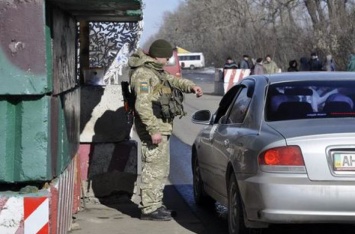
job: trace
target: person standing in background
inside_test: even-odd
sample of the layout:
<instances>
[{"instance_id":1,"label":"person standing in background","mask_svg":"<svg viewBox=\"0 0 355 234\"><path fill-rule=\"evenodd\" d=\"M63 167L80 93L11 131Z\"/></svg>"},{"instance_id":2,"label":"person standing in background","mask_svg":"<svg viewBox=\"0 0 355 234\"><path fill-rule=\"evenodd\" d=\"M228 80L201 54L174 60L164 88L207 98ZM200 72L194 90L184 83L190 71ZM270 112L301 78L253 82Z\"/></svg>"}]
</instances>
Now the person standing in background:
<instances>
[{"instance_id":1,"label":"person standing in background","mask_svg":"<svg viewBox=\"0 0 355 234\"><path fill-rule=\"evenodd\" d=\"M250 69L251 67L249 60L249 56L247 55L243 55L243 58L240 63L240 69Z\"/></svg>"},{"instance_id":2,"label":"person standing in background","mask_svg":"<svg viewBox=\"0 0 355 234\"><path fill-rule=\"evenodd\" d=\"M272 59L270 55L267 55L265 58L265 60L263 64L264 69L264 73L267 74L271 74L280 72L279 71L279 69L277 65Z\"/></svg>"},{"instance_id":3,"label":"person standing in background","mask_svg":"<svg viewBox=\"0 0 355 234\"><path fill-rule=\"evenodd\" d=\"M355 71L355 53L352 53L349 57L349 59L347 67L347 71Z\"/></svg>"},{"instance_id":4,"label":"person standing in background","mask_svg":"<svg viewBox=\"0 0 355 234\"><path fill-rule=\"evenodd\" d=\"M323 65L323 70L326 71L335 71L335 65L334 61L332 57L333 56L329 54L329 55L326 56L326 59Z\"/></svg>"},{"instance_id":5,"label":"person standing in background","mask_svg":"<svg viewBox=\"0 0 355 234\"><path fill-rule=\"evenodd\" d=\"M253 70L253 74L258 75L264 74L263 60L262 58L258 58L256 61L255 66Z\"/></svg>"},{"instance_id":6,"label":"person standing in background","mask_svg":"<svg viewBox=\"0 0 355 234\"><path fill-rule=\"evenodd\" d=\"M298 69L298 64L296 60L292 60L289 62L289 66L287 70L289 72L296 72L300 71Z\"/></svg>"},{"instance_id":7,"label":"person standing in background","mask_svg":"<svg viewBox=\"0 0 355 234\"><path fill-rule=\"evenodd\" d=\"M223 68L226 69L237 69L238 67L234 60L230 57L229 56L226 60L226 61Z\"/></svg>"},{"instance_id":8,"label":"person standing in background","mask_svg":"<svg viewBox=\"0 0 355 234\"><path fill-rule=\"evenodd\" d=\"M309 71L322 71L322 64L318 57L318 55L314 52L312 52L311 55L311 57L309 61Z\"/></svg>"},{"instance_id":9,"label":"person standing in background","mask_svg":"<svg viewBox=\"0 0 355 234\"><path fill-rule=\"evenodd\" d=\"M300 60L300 71L308 71L310 70L308 61L307 57L301 57Z\"/></svg>"}]
</instances>

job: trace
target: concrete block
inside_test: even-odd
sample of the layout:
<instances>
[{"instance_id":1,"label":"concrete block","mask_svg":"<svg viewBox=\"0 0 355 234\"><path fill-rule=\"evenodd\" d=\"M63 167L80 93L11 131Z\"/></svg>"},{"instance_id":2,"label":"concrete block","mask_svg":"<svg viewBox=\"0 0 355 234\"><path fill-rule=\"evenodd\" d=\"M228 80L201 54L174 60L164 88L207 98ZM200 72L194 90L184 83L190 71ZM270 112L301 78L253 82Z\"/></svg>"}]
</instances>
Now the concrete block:
<instances>
[{"instance_id":1,"label":"concrete block","mask_svg":"<svg viewBox=\"0 0 355 234\"><path fill-rule=\"evenodd\" d=\"M77 151L79 143L79 106L80 90L77 89L58 96L0 96L0 133L2 137L0 140L0 182L11 183L18 182L41 181L47 181L52 179L62 173L69 164Z\"/></svg>"},{"instance_id":2,"label":"concrete block","mask_svg":"<svg viewBox=\"0 0 355 234\"><path fill-rule=\"evenodd\" d=\"M121 85L109 85L105 86L85 86L81 88L81 116L80 120L81 124L80 143L95 143L118 142L130 139L130 135L132 123L125 112L123 105L123 99Z\"/></svg>"},{"instance_id":3,"label":"concrete block","mask_svg":"<svg viewBox=\"0 0 355 234\"><path fill-rule=\"evenodd\" d=\"M12 94L16 95L29 94L43 94L52 91L52 77L50 76L52 69L51 44L50 33L45 23L45 1L30 0L24 1L0 1L0 7L1 11L0 18L0 26L1 30L0 39L0 70L1 78L0 95Z\"/></svg>"},{"instance_id":4,"label":"concrete block","mask_svg":"<svg viewBox=\"0 0 355 234\"><path fill-rule=\"evenodd\" d=\"M49 117L49 112L50 98L38 96L34 97L28 97L8 96L0 98L0 133L2 137L0 141L0 182L21 182L34 180L35 181L47 180L50 176L50 171L48 167L48 147Z\"/></svg>"},{"instance_id":5,"label":"concrete block","mask_svg":"<svg viewBox=\"0 0 355 234\"><path fill-rule=\"evenodd\" d=\"M112 144L92 144L90 151L89 160L88 177L91 182L92 188L97 197L107 196L115 192L125 192L133 194L134 186L137 176L137 142L131 140Z\"/></svg>"}]
</instances>

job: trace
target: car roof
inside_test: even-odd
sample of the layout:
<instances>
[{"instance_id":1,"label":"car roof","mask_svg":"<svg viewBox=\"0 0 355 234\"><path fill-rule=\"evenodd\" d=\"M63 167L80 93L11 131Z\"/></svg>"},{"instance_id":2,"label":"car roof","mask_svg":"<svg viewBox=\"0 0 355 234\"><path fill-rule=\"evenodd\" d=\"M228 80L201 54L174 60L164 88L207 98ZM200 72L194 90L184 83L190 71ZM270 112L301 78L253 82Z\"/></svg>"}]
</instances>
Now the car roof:
<instances>
[{"instance_id":1,"label":"car roof","mask_svg":"<svg viewBox=\"0 0 355 234\"><path fill-rule=\"evenodd\" d=\"M287 72L283 73L278 73L267 75L260 75L266 78L269 82L270 84L283 82L294 81L311 81L309 80L315 81L320 80L318 81L331 80L355 80L355 72Z\"/></svg>"}]
</instances>

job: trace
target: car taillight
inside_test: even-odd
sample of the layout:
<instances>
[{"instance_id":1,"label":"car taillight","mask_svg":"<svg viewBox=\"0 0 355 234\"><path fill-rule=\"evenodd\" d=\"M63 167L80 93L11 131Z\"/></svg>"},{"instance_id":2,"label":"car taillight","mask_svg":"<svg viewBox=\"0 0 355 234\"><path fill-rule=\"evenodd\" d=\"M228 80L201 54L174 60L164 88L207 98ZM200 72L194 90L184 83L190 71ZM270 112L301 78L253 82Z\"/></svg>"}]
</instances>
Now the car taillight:
<instances>
[{"instance_id":1,"label":"car taillight","mask_svg":"<svg viewBox=\"0 0 355 234\"><path fill-rule=\"evenodd\" d=\"M285 147L280 147L269 149L265 151L260 155L259 156L259 165L274 166L305 166L301 150L298 146L287 146Z\"/></svg>"}]
</instances>

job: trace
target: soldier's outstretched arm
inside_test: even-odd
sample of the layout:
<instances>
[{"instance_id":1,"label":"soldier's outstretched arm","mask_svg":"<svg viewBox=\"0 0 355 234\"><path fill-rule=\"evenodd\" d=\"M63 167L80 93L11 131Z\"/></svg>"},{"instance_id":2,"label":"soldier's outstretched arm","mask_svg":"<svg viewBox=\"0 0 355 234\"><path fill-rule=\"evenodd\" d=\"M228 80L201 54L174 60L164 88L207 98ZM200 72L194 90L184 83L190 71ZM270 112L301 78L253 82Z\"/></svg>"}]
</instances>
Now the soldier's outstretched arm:
<instances>
[{"instance_id":1,"label":"soldier's outstretched arm","mask_svg":"<svg viewBox=\"0 0 355 234\"><path fill-rule=\"evenodd\" d=\"M167 76L170 84L175 87L180 89L180 90L184 92L189 93L193 92L193 90L192 88L197 85L196 84L190 80L183 78L178 78L178 80L175 76L171 75L169 75Z\"/></svg>"}]
</instances>

